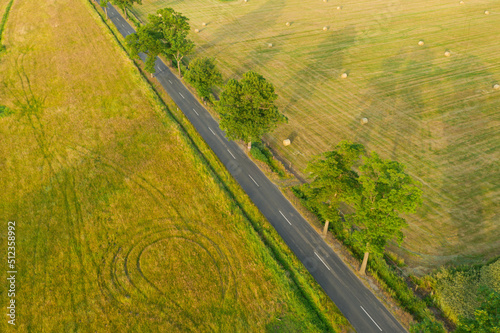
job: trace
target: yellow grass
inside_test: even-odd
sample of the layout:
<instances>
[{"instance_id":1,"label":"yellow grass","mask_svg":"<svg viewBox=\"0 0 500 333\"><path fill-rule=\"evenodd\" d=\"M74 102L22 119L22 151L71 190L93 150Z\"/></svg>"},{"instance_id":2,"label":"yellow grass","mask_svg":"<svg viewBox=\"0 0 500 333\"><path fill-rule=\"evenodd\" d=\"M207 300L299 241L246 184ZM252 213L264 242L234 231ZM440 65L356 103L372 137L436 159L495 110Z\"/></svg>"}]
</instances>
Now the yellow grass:
<instances>
[{"instance_id":1,"label":"yellow grass","mask_svg":"<svg viewBox=\"0 0 500 333\"><path fill-rule=\"evenodd\" d=\"M299 170L303 170L311 156L330 149L342 139L357 140L386 158L396 159L408 166L408 171L423 184L424 205L417 215L408 217L410 227L406 230L407 240L403 245L406 263L430 267L461 256L474 258L489 257L500 251L500 231L498 215L499 187L498 159L500 92L491 87L500 80L500 45L497 34L500 12L500 2L492 0L467 1L461 6L458 1L360 1L347 3L293 0L272 0L240 1L194 0L186 1L144 0L142 5L133 8L143 19L160 8L170 6L190 18L192 29L200 29L199 33L190 35L197 45L194 56L216 56L225 78L238 77L249 69L259 72L276 85L281 109L289 119L289 124L281 126L266 139ZM292 145L283 147L282 140L292 138ZM361 118L369 119L367 124L361 124Z\"/></svg>"},{"instance_id":2,"label":"yellow grass","mask_svg":"<svg viewBox=\"0 0 500 333\"><path fill-rule=\"evenodd\" d=\"M202 158L189 143L177 124L167 115L133 64L120 49L89 4L82 0L37 1L15 0L5 32L6 52L0 64L1 78L0 101L15 110L15 115L0 118L0 210L6 227L7 219L16 221L17 274L17 331L22 332L111 332L262 331L279 327L283 330L318 331L323 327L286 271L278 264L220 182L216 181ZM322 306L332 326L340 331L348 325L331 303ZM0 305L5 309L8 301L5 282L0 287ZM0 247L6 249L7 227L0 234ZM40 108L26 108L26 104L36 100L44 102ZM253 217L261 223L266 223L254 207L250 207ZM0 324L0 331L6 332L8 324L4 317Z\"/></svg>"}]
</instances>

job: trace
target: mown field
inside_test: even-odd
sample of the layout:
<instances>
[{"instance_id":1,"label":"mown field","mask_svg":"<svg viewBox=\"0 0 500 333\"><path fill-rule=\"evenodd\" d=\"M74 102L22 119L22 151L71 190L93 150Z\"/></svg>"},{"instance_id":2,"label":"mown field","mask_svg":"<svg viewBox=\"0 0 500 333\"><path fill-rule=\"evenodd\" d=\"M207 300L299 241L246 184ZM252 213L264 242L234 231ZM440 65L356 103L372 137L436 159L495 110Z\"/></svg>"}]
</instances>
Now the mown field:
<instances>
[{"instance_id":1,"label":"mown field","mask_svg":"<svg viewBox=\"0 0 500 333\"><path fill-rule=\"evenodd\" d=\"M494 83L500 83L500 47L497 31L500 20L500 2L492 0L466 1L462 5L458 0L442 1L428 0L413 2L399 0L387 1L256 0L242 1L194 0L186 1L144 0L142 6L135 6L134 11L143 19L160 8L170 6L189 17L193 32L191 36L197 45L194 56L215 56L226 78L237 77L249 69L259 72L276 85L281 108L290 120L266 138L298 171L303 170L311 156L328 150L344 138L357 141L386 157L405 163L410 173L423 184L424 204L416 216L408 216L409 228L405 231L407 238L400 252L412 266L434 267L450 260L461 262L477 261L500 252L500 226L498 214L500 181L498 165L500 90L493 90ZM284 147L281 143L284 138L292 138L292 146ZM361 118L367 118L369 123L362 125Z\"/></svg>"},{"instance_id":2,"label":"mown field","mask_svg":"<svg viewBox=\"0 0 500 333\"><path fill-rule=\"evenodd\" d=\"M311 284L318 307L329 323L324 324L291 278L306 269L298 267L292 274L279 264L246 217L261 225L267 224L222 168L213 171L152 91L88 2L84 0L37 1L15 0L7 23L4 41L7 49L0 61L0 102L14 110L14 114L0 117L0 210L2 214L1 253L7 248L7 220L16 221L17 279L16 302L17 332L254 332L325 331L330 326L336 331L345 331L349 326L332 303ZM6 283L0 283L1 308L7 307ZM10 331L5 317L0 323L0 332ZM230 197L227 188L237 195L239 204ZM281 256L294 259L290 253L282 252ZM220 173L228 183L213 175Z\"/></svg>"}]
</instances>

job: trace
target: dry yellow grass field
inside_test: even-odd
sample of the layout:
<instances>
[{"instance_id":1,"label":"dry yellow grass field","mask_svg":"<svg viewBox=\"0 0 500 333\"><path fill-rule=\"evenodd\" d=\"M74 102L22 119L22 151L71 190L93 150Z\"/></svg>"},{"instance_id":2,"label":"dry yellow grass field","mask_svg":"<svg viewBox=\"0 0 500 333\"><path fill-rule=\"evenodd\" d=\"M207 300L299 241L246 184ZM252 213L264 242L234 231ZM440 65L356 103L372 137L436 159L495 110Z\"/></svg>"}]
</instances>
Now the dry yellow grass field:
<instances>
[{"instance_id":1,"label":"dry yellow grass field","mask_svg":"<svg viewBox=\"0 0 500 333\"><path fill-rule=\"evenodd\" d=\"M6 51L0 62L1 81L0 100L16 112L0 119L0 208L5 228L0 234L0 247L6 248L7 220L16 220L17 278L17 332L95 332L278 331L324 331L325 326L292 279L292 274L279 264L240 209L243 201L246 214L266 229L272 229L221 167L219 171L229 180L223 184L162 105L86 0L15 0L5 32ZM318 307L336 332L347 329L348 324L328 298L312 283ZM239 197L239 205L228 194L226 187L232 188ZM1 320L0 331L7 332L7 320ZM2 297L0 304L5 310L9 298ZM6 283L1 283L0 294L5 296ZM288 251L283 256L296 260ZM297 266L296 274L305 270Z\"/></svg>"},{"instance_id":2,"label":"dry yellow grass field","mask_svg":"<svg viewBox=\"0 0 500 333\"><path fill-rule=\"evenodd\" d=\"M289 119L289 124L281 126L266 138L298 171L303 170L311 156L328 150L344 139L358 141L387 158L395 159L407 165L409 172L423 184L424 204L416 216L408 216L409 228L405 231L407 238L399 252L413 266L433 267L451 260L460 262L477 261L498 254L500 250L499 187L499 126L500 90L493 89L494 83L500 83L500 45L497 32L500 19L500 2L492 0L465 1L462 5L456 0L390 1L251 0L247 1L192 0L188 1L144 0L142 6L135 6L134 11L143 19L160 8L170 6L189 17L193 32L191 36L198 46L193 56L215 56L226 78L238 77L250 68L260 73L277 86L280 106ZM293 143L286 148L280 143L289 137ZM368 123L362 125L362 118L368 118Z\"/></svg>"}]
</instances>

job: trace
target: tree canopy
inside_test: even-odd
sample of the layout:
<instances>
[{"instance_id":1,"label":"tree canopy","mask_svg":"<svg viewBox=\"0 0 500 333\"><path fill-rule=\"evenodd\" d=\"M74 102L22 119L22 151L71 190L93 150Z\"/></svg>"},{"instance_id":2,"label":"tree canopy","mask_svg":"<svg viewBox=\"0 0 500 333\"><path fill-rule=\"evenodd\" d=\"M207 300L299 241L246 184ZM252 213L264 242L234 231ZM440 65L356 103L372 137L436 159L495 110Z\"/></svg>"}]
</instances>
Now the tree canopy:
<instances>
[{"instance_id":1,"label":"tree canopy","mask_svg":"<svg viewBox=\"0 0 500 333\"><path fill-rule=\"evenodd\" d=\"M187 38L190 29L188 18L170 8L165 8L157 11L157 15L149 15L147 24L138 28L137 32L126 37L127 43L131 49L132 56L137 57L140 52L147 53L146 68L148 72L153 73L155 61L158 55L163 55L172 60L176 60L179 73L179 77L181 74L180 65L183 57L191 52L195 44Z\"/></svg>"},{"instance_id":2,"label":"tree canopy","mask_svg":"<svg viewBox=\"0 0 500 333\"><path fill-rule=\"evenodd\" d=\"M253 71L249 71L243 75L241 82L234 79L229 80L220 96L220 100L217 104L217 109L221 117L220 126L225 131L228 138L232 140L239 139L249 143L253 140L260 140L263 135L273 130L281 122L286 121L286 117L280 113L277 107L274 103L277 98L273 84L269 82L261 75Z\"/></svg>"},{"instance_id":3,"label":"tree canopy","mask_svg":"<svg viewBox=\"0 0 500 333\"><path fill-rule=\"evenodd\" d=\"M367 247L367 252L382 252L388 240L395 238L401 242L403 238L402 228L407 224L400 214L413 213L421 202L421 192L416 183L405 171L404 165L395 161L381 159L377 153L366 154L363 145L346 141L342 141L332 150L314 158L309 164L306 170L310 171L313 178L310 184L305 187L305 191L319 211L327 220L337 213L339 203L342 202L352 207L355 212L345 215L345 221L352 231L352 240L357 241L363 246ZM358 171L354 170L359 163Z\"/></svg>"},{"instance_id":4,"label":"tree canopy","mask_svg":"<svg viewBox=\"0 0 500 333\"><path fill-rule=\"evenodd\" d=\"M141 4L142 4L142 0L111 0L111 3L117 6L122 9L125 14L125 17L128 17L127 10L128 9L132 8L132 7L134 3ZM109 2L109 0L108 1L105 2Z\"/></svg>"},{"instance_id":5,"label":"tree canopy","mask_svg":"<svg viewBox=\"0 0 500 333\"><path fill-rule=\"evenodd\" d=\"M222 75L216 66L214 58L198 58L190 63L189 68L185 76L186 80L195 88L200 96L204 99L208 99L210 95L212 86L217 85L222 83Z\"/></svg>"}]
</instances>

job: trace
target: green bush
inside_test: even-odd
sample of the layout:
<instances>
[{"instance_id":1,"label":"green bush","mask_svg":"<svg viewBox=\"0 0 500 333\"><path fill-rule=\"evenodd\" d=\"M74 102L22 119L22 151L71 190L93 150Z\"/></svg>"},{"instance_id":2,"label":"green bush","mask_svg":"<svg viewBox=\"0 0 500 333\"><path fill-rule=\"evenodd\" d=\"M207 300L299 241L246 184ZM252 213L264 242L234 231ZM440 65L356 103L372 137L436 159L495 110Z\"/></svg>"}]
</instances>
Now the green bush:
<instances>
[{"instance_id":1,"label":"green bush","mask_svg":"<svg viewBox=\"0 0 500 333\"><path fill-rule=\"evenodd\" d=\"M277 173L280 177L284 178L286 177L286 173L276 160L274 158L272 154L262 143L258 142L252 142L252 147L250 153L254 158L263 162L267 164L273 172Z\"/></svg>"},{"instance_id":2,"label":"green bush","mask_svg":"<svg viewBox=\"0 0 500 333\"><path fill-rule=\"evenodd\" d=\"M434 298L436 302L443 311L447 317L456 323L458 323L460 317L467 318L473 318L475 309L480 305L481 301L478 297L480 288L482 286L489 288L500 293L500 259L488 265L480 266L465 266L450 268L443 268L434 274L434 280L433 287L436 292Z\"/></svg>"},{"instance_id":3,"label":"green bush","mask_svg":"<svg viewBox=\"0 0 500 333\"><path fill-rule=\"evenodd\" d=\"M12 114L13 112L12 110L5 106L1 105L0 106L0 118L8 116Z\"/></svg>"}]
</instances>

